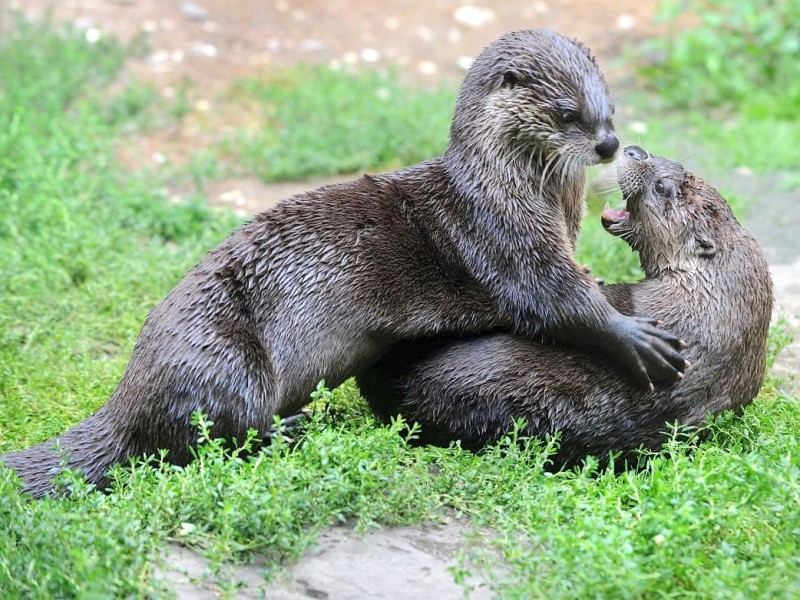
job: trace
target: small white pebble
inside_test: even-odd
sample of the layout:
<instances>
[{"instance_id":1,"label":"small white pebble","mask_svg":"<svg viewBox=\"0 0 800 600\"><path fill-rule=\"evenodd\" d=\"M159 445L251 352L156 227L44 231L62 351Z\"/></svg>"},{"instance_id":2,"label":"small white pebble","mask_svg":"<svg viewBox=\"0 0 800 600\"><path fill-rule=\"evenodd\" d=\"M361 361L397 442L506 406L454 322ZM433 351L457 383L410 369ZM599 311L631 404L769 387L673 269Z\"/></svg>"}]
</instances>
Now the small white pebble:
<instances>
[{"instance_id":1,"label":"small white pebble","mask_svg":"<svg viewBox=\"0 0 800 600\"><path fill-rule=\"evenodd\" d=\"M467 56L460 56L457 62L458 66L463 70L468 70L473 64L475 59L471 57Z\"/></svg>"},{"instance_id":2,"label":"small white pebble","mask_svg":"<svg viewBox=\"0 0 800 600\"><path fill-rule=\"evenodd\" d=\"M643 134L647 132L648 128L645 122L636 120L630 122L629 125L630 130L634 133Z\"/></svg>"},{"instance_id":3,"label":"small white pebble","mask_svg":"<svg viewBox=\"0 0 800 600\"><path fill-rule=\"evenodd\" d=\"M218 55L218 51L216 47L212 44L203 42L196 42L192 44L192 49L195 53L208 58L216 58Z\"/></svg>"},{"instance_id":4,"label":"small white pebble","mask_svg":"<svg viewBox=\"0 0 800 600\"><path fill-rule=\"evenodd\" d=\"M156 52L155 52L148 56L147 61L151 64L156 65L160 65L165 63L170 60L170 52L166 50L161 50Z\"/></svg>"},{"instance_id":5,"label":"small white pebble","mask_svg":"<svg viewBox=\"0 0 800 600\"><path fill-rule=\"evenodd\" d=\"M480 27L494 20L494 13L491 9L468 5L457 8L454 12L454 19L458 22L474 28Z\"/></svg>"},{"instance_id":6,"label":"small white pebble","mask_svg":"<svg viewBox=\"0 0 800 600\"><path fill-rule=\"evenodd\" d=\"M347 65L353 65L357 63L359 59L358 53L350 51L343 54L342 59L343 63Z\"/></svg>"},{"instance_id":7,"label":"small white pebble","mask_svg":"<svg viewBox=\"0 0 800 600\"><path fill-rule=\"evenodd\" d=\"M306 39L301 41L300 45L300 49L304 51L319 51L324 49L325 44L322 40L316 39Z\"/></svg>"},{"instance_id":8,"label":"small white pebble","mask_svg":"<svg viewBox=\"0 0 800 600\"><path fill-rule=\"evenodd\" d=\"M372 48L366 48L361 51L360 56L363 61L367 63L373 63L377 62L380 58L380 53L376 49Z\"/></svg>"},{"instance_id":9,"label":"small white pebble","mask_svg":"<svg viewBox=\"0 0 800 600\"><path fill-rule=\"evenodd\" d=\"M154 152L151 156L152 160L158 164L161 165L165 164L167 161L167 157L164 153L160 152Z\"/></svg>"},{"instance_id":10,"label":"small white pebble","mask_svg":"<svg viewBox=\"0 0 800 600\"><path fill-rule=\"evenodd\" d=\"M89 27L85 32L85 37L86 41L90 44L94 44L98 42L101 38L102 34L99 29L93 27Z\"/></svg>"},{"instance_id":11,"label":"small white pebble","mask_svg":"<svg viewBox=\"0 0 800 600\"><path fill-rule=\"evenodd\" d=\"M208 100L200 99L195 104L195 109L201 112L208 112L211 108L211 104Z\"/></svg>"},{"instance_id":12,"label":"small white pebble","mask_svg":"<svg viewBox=\"0 0 800 600\"><path fill-rule=\"evenodd\" d=\"M458 29L452 28L448 31L447 37L449 42L454 43L458 42L463 38L461 33Z\"/></svg>"},{"instance_id":13,"label":"small white pebble","mask_svg":"<svg viewBox=\"0 0 800 600\"><path fill-rule=\"evenodd\" d=\"M192 2L184 0L181 4L181 12L189 19L197 21L203 21L207 19L209 15L207 10L200 6Z\"/></svg>"},{"instance_id":14,"label":"small white pebble","mask_svg":"<svg viewBox=\"0 0 800 600\"><path fill-rule=\"evenodd\" d=\"M618 17L616 24L618 29L622 31L626 31L632 29L635 24L635 20L633 16L628 14L623 14Z\"/></svg>"},{"instance_id":15,"label":"small white pebble","mask_svg":"<svg viewBox=\"0 0 800 600\"><path fill-rule=\"evenodd\" d=\"M438 67L435 62L429 61L422 61L417 64L417 69L420 73L424 75L429 76L435 75L438 71Z\"/></svg>"},{"instance_id":16,"label":"small white pebble","mask_svg":"<svg viewBox=\"0 0 800 600\"><path fill-rule=\"evenodd\" d=\"M426 42L432 42L435 37L433 30L430 28L425 26L421 26L416 28L416 35L421 39Z\"/></svg>"},{"instance_id":17,"label":"small white pebble","mask_svg":"<svg viewBox=\"0 0 800 600\"><path fill-rule=\"evenodd\" d=\"M242 193L239 189L235 189L219 194L218 199L222 202L229 203L233 203L238 198L242 197Z\"/></svg>"},{"instance_id":18,"label":"small white pebble","mask_svg":"<svg viewBox=\"0 0 800 600\"><path fill-rule=\"evenodd\" d=\"M735 171L737 175L747 176L748 177L753 175L753 169L747 166L743 165L735 168Z\"/></svg>"},{"instance_id":19,"label":"small white pebble","mask_svg":"<svg viewBox=\"0 0 800 600\"><path fill-rule=\"evenodd\" d=\"M532 8L535 13L542 15L549 13L550 9L549 5L545 2L541 1L536 1L538 2L534 2Z\"/></svg>"}]
</instances>

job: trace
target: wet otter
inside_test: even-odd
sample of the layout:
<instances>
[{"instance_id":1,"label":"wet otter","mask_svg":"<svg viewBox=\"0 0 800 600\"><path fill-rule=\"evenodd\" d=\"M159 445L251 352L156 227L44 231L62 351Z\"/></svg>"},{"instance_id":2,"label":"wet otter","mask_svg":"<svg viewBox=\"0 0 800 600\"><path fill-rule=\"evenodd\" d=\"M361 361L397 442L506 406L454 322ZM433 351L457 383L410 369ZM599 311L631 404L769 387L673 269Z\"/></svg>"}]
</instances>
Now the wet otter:
<instances>
[{"instance_id":1,"label":"wet otter","mask_svg":"<svg viewBox=\"0 0 800 600\"><path fill-rule=\"evenodd\" d=\"M628 147L619 163L619 181L627 208L603 212L603 223L609 232L626 240L639 255L646 278L637 284L605 286L606 297L621 312L656 316L667 328L690 342L684 353L693 365L678 383L650 394L621 379L603 356L591 356L501 333L442 345L403 344L386 355L372 369L358 377L362 391L378 415L386 419L398 413L421 425L421 442L443 445L459 439L464 447L477 448L500 437L512 428L512 420L521 417L528 421L523 433L534 437L561 432L560 449L554 458L555 466L569 465L588 454L605 455L642 446L656 449L664 440L665 423L677 420L692 426L701 424L708 414L745 406L757 395L763 380L768 329L772 308L771 280L764 257L754 238L739 225L726 202L713 187L686 171L678 163L651 155L637 147Z\"/></svg>"},{"instance_id":2,"label":"wet otter","mask_svg":"<svg viewBox=\"0 0 800 600\"><path fill-rule=\"evenodd\" d=\"M650 386L650 380L673 381L684 365L676 337L655 327L651 319L625 316L614 310L595 284L571 258L582 212L585 169L613 158L619 145L611 123L613 108L603 76L585 46L547 30L531 30L505 34L483 51L466 75L459 95L446 154L400 171L328 187L290 198L241 227L193 268L147 318L122 379L105 406L57 439L71 467L82 470L89 481L103 487L108 466L140 454L168 448L171 462L187 463L196 434L190 423L193 411L202 410L214 423L215 436L242 439L248 428L268 431L275 415L289 415L303 407L320 378L334 385L368 365L399 340L448 334L465 335L503 325L529 337L548 333L555 338L598 347L631 372L641 387ZM27 491L37 496L47 493L61 460L52 441L0 458L20 475Z\"/></svg>"}]
</instances>

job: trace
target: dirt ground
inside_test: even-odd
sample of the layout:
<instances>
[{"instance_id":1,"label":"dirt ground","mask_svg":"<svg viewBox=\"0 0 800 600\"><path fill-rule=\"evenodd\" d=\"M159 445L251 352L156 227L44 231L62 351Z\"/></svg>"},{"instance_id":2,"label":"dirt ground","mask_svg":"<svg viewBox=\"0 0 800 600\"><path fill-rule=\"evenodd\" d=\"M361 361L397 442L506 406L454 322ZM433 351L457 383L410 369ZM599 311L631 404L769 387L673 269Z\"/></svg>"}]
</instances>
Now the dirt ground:
<instances>
[{"instance_id":1,"label":"dirt ground","mask_svg":"<svg viewBox=\"0 0 800 600\"><path fill-rule=\"evenodd\" d=\"M458 80L471 60L490 41L505 31L530 27L551 27L582 40L594 50L610 78L615 74L610 58L618 56L623 44L652 33L653 5L630 0L585 2L569 0L484 2L404 0L373 2L362 0L276 0L268 2L257 0L0 0L32 16L42 15L50 5L56 19L73 21L92 39L111 34L127 42L135 39L144 40L142 55L129 61L129 75L153 84L166 100L187 89L191 110L179 126L132 135L120 147L120 160L133 167L182 162L190 155L249 119L242 109L229 102L227 93L233 80L265 74L276 67L302 63L365 66L372 69L395 65L404 80L425 85ZM246 208L251 209L260 205L251 195L261 193L266 199L275 199L271 189L256 190L251 180L243 184L251 189ZM212 202L229 190L234 198L236 187L216 186Z\"/></svg>"},{"instance_id":2,"label":"dirt ground","mask_svg":"<svg viewBox=\"0 0 800 600\"><path fill-rule=\"evenodd\" d=\"M147 51L128 63L127 76L153 83L165 99L173 98L183 86L189 89L190 111L180 127L133 134L120 146L120 159L132 168L155 165L167 158L178 163L224 134L238 117L227 104L225 92L233 81L299 62L366 66L372 69L395 64L406 81L428 85L459 79L475 55L497 35L509 30L545 26L581 39L593 49L612 86L622 77L614 62L625 44L653 34L655 2L612 0L511 0L500 2L458 0L325 0L235 0L0 0L5 6L37 16L51 6L56 19L72 21L85 30L88 40L111 34L128 41L145 35ZM360 537L340 528L324 533L316 550L309 552L283 580L263 591L261 575L257 566L236 570L244 585L236 597L301 598L461 598L464 594L449 571L464 541L459 523L440 526L379 531ZM789 193L776 202L762 183L754 179L741 183L772 203L776 212L758 211L753 227L771 255L778 302L793 316L800 312L800 251L785 251L784 239L793 242L798 221L797 200ZM317 182L265 185L252 178L216 182L208 188L208 199L251 214L295 192L316 187ZM180 598L214 598L214 586L202 581L206 563L195 554L178 546L168 548L158 573L173 582ZM777 369L786 374L797 373L800 345L792 346ZM476 581L472 598L490 597L484 582ZM793 215L790 228L786 228L786 210ZM198 126L210 120L215 126Z\"/></svg>"},{"instance_id":3,"label":"dirt ground","mask_svg":"<svg viewBox=\"0 0 800 600\"><path fill-rule=\"evenodd\" d=\"M188 75L207 100L238 77L251 76L277 65L330 62L398 65L408 79L435 81L443 77L458 77L464 68L464 58L474 57L491 39L508 30L532 27L549 27L585 41L602 59L617 55L624 42L641 38L652 32L653 4L628 0L596 0L590 3L573 0L482 2L451 0L393 0L380 3L362 0L273 0L238 0L234 2L217 0L6 0L11 8L39 16L51 5L55 16L101 34L112 34L126 41L144 33L149 41L149 53L130 64L134 72L164 90Z\"/></svg>"}]
</instances>

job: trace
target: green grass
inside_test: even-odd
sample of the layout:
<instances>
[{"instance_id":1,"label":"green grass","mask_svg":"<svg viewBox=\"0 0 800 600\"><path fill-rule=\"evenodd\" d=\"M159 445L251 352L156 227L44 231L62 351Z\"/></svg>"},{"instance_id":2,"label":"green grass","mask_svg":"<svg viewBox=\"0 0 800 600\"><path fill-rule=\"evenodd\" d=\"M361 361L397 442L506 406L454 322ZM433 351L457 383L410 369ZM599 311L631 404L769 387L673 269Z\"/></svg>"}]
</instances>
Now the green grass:
<instances>
[{"instance_id":1,"label":"green grass","mask_svg":"<svg viewBox=\"0 0 800 600\"><path fill-rule=\"evenodd\" d=\"M536 443L518 445L513 435L479 455L451 449L412 449L404 443L402 427L378 428L350 385L333 392L332 404L346 412L335 419L318 412L297 448L280 443L248 460L228 455L217 442L207 442L196 461L185 469L140 465L120 473L111 495L94 494L69 478L62 483L76 491L73 499L25 503L7 480L0 483L0 557L0 588L10 595L48 595L141 593L155 586L146 560L166 538L202 550L215 561L243 561L258 553L271 561L295 560L321 527L346 522L365 529L375 524L403 524L436 517L445 506L472 519L476 526L492 530L492 545L500 551L506 567L497 572L494 554L477 552L461 563L465 573L484 570L500 594L509 597L638 597L661 593L669 596L730 597L790 597L798 591L798 552L800 469L797 464L799 404L768 388L740 419L726 414L710 426L711 439L702 443L675 441L650 459L647 469L615 475L597 471L591 460L584 469L550 475L542 470L549 449Z\"/></svg>"},{"instance_id":2,"label":"green grass","mask_svg":"<svg viewBox=\"0 0 800 600\"><path fill-rule=\"evenodd\" d=\"M256 102L260 112L256 130L240 132L222 145L222 150L243 167L266 181L293 179L314 176L393 168L415 163L441 153L445 149L455 96L453 89L421 91L401 86L393 74L368 71L348 73L324 67L298 67L263 79L242 81L232 92L232 97L246 103Z\"/></svg>"},{"instance_id":3,"label":"green grass","mask_svg":"<svg viewBox=\"0 0 800 600\"><path fill-rule=\"evenodd\" d=\"M13 475L0 469L0 598L102 597L167 597L168 592L155 576L154 562L169 540L207 554L225 590L236 589L226 566L264 555L268 573L296 559L324 526L345 522L362 530L378 525L415 523L455 513L489 534L481 547L462 556L457 575L485 572L500 598L665 597L739 598L794 597L800 594L800 404L769 379L757 400L739 417L725 414L712 422L705 440L674 438L663 451L644 457L645 468L616 475L599 471L592 459L582 469L549 475L542 470L553 444L519 443L514 434L479 455L458 449L410 448L403 424L378 428L351 382L332 392L320 387L308 430L292 444L283 439L248 459L207 438L208 423L198 422L198 437L204 441L196 461L182 470L159 462L157 457L117 471L112 494L95 494L79 479L65 473L59 484L74 493L69 498L31 502L17 493ZM0 41L0 437L0 452L45 440L89 414L105 401L121 374L145 314L169 291L183 273L235 225L229 216L209 210L200 200L171 205L158 190L161 181L123 171L112 158L115 136L140 124L149 103L137 100L141 87L108 98L103 92L115 78L123 53L111 40L92 47L75 32L55 35L50 27L25 26ZM402 103L388 108L344 146L315 146L314 128L321 133L325 101L308 98L321 120L306 130L301 109L277 106L313 95L305 69L299 69L280 92L254 87L243 93L269 99L267 111L283 126L243 144L239 158L252 170L280 144L299 144L296 164L273 171L302 175L297 165L314 164L315 173L399 164L434 154L444 142L451 106L381 78ZM636 260L624 243L605 234L591 217L580 242L579 259L610 280L636 277ZM348 101L352 77L329 72L335 110L343 113L363 101L364 89L357 87ZM408 110L404 123L426 114L426 132L381 127L402 110ZM771 357L787 340L778 328L771 336ZM200 159L192 168L201 178L208 168ZM337 138L337 131L318 134L322 141Z\"/></svg>"},{"instance_id":4,"label":"green grass","mask_svg":"<svg viewBox=\"0 0 800 600\"><path fill-rule=\"evenodd\" d=\"M647 86L676 107L687 109L723 107L739 111L751 118L775 117L796 120L800 101L800 66L796 59L800 46L800 28L797 21L800 16L800 0L784 0L767 4L751 1L720 0L701 0L693 3L691 13L685 4L674 2L661 2L659 20L668 28L670 35L650 40L646 44L654 56L652 62L640 67L642 74L647 76Z\"/></svg>"},{"instance_id":5,"label":"green grass","mask_svg":"<svg viewBox=\"0 0 800 600\"><path fill-rule=\"evenodd\" d=\"M800 46L800 0L788 0L767 3L733 0L703 0L695 3L661 2L660 19L668 34L635 47L628 57L639 73L635 88L647 90L650 95L636 102L647 106L649 130L648 139L678 138L683 147L698 147L714 153L714 162L721 167L745 166L760 172L783 170L798 171L796 141L800 135L800 64L797 57Z\"/></svg>"},{"instance_id":6,"label":"green grass","mask_svg":"<svg viewBox=\"0 0 800 600\"><path fill-rule=\"evenodd\" d=\"M108 394L147 312L202 253L227 233L233 221L214 214L198 199L175 206L167 204L151 183L125 173L113 162L113 141L120 122L107 119L102 109L114 104L117 98L103 99L102 88L110 83L122 62L117 46L88 45L77 32L53 33L48 26L26 25L4 39L0 51L3 79L0 83L0 365L0 451L13 440L24 443L51 435L97 404L97 398Z\"/></svg>"}]
</instances>

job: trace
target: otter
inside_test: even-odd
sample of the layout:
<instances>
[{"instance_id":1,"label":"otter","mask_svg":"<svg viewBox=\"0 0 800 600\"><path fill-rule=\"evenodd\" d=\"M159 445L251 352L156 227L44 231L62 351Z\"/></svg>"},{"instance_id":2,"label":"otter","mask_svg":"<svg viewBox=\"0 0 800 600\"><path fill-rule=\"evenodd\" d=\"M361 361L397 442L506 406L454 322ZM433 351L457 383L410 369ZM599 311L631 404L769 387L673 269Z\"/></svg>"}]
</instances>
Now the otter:
<instances>
[{"instance_id":1,"label":"otter","mask_svg":"<svg viewBox=\"0 0 800 600\"><path fill-rule=\"evenodd\" d=\"M543 438L560 433L560 444L552 459L554 468L572 465L591 453L605 461L610 451L625 455L639 447L657 449L665 440L666 423L678 421L686 426L701 426L708 415L750 404L762 385L766 360L766 342L772 307L772 286L767 264L757 242L737 221L725 200L712 186L688 172L677 162L651 155L637 146L627 147L618 163L618 179L626 206L619 210L605 209L601 218L607 231L625 240L639 255L645 278L639 283L604 286L603 291L611 304L627 315L646 314L659 319L667 329L689 341L683 352L692 364L681 380L650 395L620 376L604 356L591 355L502 333L449 342L400 344L356 379L376 414L386 421L398 414L421 426L419 442L445 446L458 439L465 448L477 449L511 431L515 419L525 419L522 435Z\"/></svg>"},{"instance_id":2,"label":"otter","mask_svg":"<svg viewBox=\"0 0 800 600\"><path fill-rule=\"evenodd\" d=\"M49 493L62 461L99 487L106 487L108 467L134 456L166 449L171 463L186 464L196 435L190 416L199 409L213 421L214 436L242 440L249 428L267 432L276 416L292 415L305 405L320 378L334 386L373 362L398 341L449 334L467 335L503 326L530 338L546 334L567 343L600 348L629 372L640 387L651 388L651 381L672 382L685 367L678 338L657 327L650 317L626 316L615 310L571 255L583 211L583 190L587 167L614 159L619 144L612 125L613 105L603 76L587 48L550 30L524 30L503 35L483 51L463 79L445 154L403 170L326 187L287 199L239 228L195 266L147 317L122 378L107 402L96 413L52 441L0 457L23 480L24 490L37 497Z\"/></svg>"}]
</instances>

